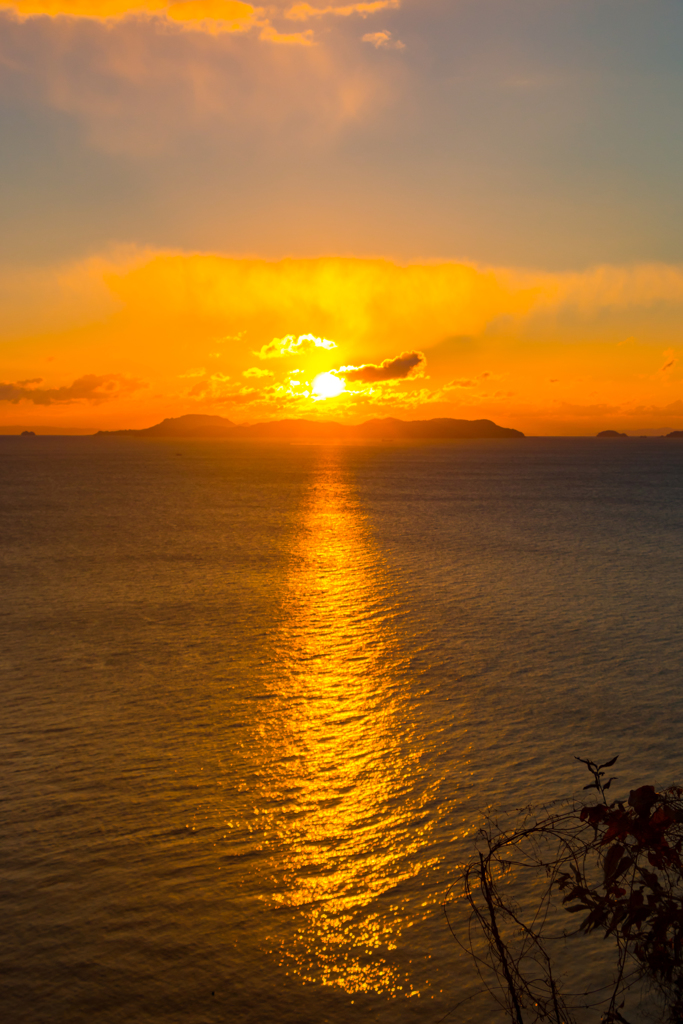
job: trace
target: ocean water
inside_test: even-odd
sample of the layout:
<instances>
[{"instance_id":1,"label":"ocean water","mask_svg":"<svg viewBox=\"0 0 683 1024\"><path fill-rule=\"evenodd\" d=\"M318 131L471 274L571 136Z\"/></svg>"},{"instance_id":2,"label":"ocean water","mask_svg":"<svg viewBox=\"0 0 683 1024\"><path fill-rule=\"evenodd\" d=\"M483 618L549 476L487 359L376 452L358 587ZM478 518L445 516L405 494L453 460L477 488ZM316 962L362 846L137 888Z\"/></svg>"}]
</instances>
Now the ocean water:
<instances>
[{"instance_id":1,"label":"ocean water","mask_svg":"<svg viewBox=\"0 0 683 1024\"><path fill-rule=\"evenodd\" d=\"M2 859L0 978L3 1018L15 1024L219 1024L316 1024L501 1021L447 927L442 905L487 806L506 810L569 796L586 782L574 757L620 757L616 790L683 780L683 445L675 441L574 439L320 446L99 438L0 438L2 551L1 651Z\"/></svg>"}]
</instances>

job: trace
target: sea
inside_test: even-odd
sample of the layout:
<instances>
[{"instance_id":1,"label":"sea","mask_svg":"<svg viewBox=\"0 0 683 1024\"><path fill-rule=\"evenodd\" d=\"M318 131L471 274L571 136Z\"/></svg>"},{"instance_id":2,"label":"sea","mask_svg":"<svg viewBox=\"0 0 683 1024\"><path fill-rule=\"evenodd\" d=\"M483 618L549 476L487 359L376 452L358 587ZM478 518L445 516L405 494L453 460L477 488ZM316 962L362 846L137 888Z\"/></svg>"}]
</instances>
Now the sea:
<instances>
[{"instance_id":1,"label":"sea","mask_svg":"<svg viewBox=\"0 0 683 1024\"><path fill-rule=\"evenodd\" d=\"M448 923L458 916L457 883L486 815L513 815L575 797L591 779L577 757L605 760L618 755L612 792L683 782L683 442L656 438L561 438L301 445L203 440L39 436L0 438L1 588L1 814L0 1013L7 1024L438 1024L507 1022Z\"/></svg>"}]
</instances>

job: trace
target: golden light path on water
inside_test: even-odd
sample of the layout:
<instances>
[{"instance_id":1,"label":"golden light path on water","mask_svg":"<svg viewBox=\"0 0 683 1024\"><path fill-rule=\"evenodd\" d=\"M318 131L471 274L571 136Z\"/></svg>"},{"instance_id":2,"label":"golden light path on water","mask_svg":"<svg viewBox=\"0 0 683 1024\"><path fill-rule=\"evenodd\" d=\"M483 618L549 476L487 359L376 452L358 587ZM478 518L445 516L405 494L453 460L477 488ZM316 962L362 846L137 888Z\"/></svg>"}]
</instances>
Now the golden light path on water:
<instances>
[{"instance_id":1,"label":"golden light path on water","mask_svg":"<svg viewBox=\"0 0 683 1024\"><path fill-rule=\"evenodd\" d=\"M287 583L283 621L275 642L278 666L279 710L260 729L272 770L269 792L263 793L273 873L265 899L294 912L294 925L272 935L273 951L288 970L304 980L357 992L412 993L409 973L387 958L410 923L392 891L431 864L424 851L435 819L423 810L434 801L436 783L414 784L423 750L398 682L405 668L398 653L397 608L359 505L345 476L338 449L322 449L317 473L307 495Z\"/></svg>"}]
</instances>

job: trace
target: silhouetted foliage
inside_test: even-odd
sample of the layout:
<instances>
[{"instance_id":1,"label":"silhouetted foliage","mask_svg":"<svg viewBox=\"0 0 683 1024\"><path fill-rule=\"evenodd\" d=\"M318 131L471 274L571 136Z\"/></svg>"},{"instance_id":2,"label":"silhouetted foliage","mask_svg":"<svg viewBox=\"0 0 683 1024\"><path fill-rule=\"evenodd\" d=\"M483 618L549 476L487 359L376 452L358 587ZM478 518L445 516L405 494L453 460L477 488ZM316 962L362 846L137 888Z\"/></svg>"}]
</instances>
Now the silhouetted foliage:
<instances>
[{"instance_id":1,"label":"silhouetted foliage","mask_svg":"<svg viewBox=\"0 0 683 1024\"><path fill-rule=\"evenodd\" d=\"M683 789L675 786L660 793L648 784L630 792L628 799L608 803L606 795L615 777L605 780L605 770L615 765L616 757L602 764L579 758L594 778L584 789L596 789L599 803L551 809L539 817L526 810L512 829L503 829L490 819L478 834L477 849L444 906L453 933L474 959L483 982L514 1024L530 1024L537 1021L572 1024L578 1011L591 1009L602 1024L634 1024L628 1018L627 999L640 1000L647 991L651 1019L683 1024ZM563 971L559 965L568 940L593 933L603 936L609 946L600 949L611 958L610 982L602 993L563 993ZM458 934L453 908L464 900L470 909L467 939ZM570 929L565 913L583 915L578 926ZM522 892L524 912L514 898Z\"/></svg>"}]
</instances>

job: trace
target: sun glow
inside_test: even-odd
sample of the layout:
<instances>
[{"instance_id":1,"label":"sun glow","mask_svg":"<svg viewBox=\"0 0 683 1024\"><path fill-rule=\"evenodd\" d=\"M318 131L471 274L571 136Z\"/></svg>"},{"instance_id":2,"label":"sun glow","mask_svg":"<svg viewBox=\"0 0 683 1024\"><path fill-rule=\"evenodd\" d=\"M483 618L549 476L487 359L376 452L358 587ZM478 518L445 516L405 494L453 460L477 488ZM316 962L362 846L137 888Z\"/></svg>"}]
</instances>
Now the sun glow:
<instances>
[{"instance_id":1,"label":"sun glow","mask_svg":"<svg viewBox=\"0 0 683 1024\"><path fill-rule=\"evenodd\" d=\"M312 385L312 392L314 396L324 399L335 397L342 393L345 389L345 381L336 376L330 372L324 372L317 375L314 379Z\"/></svg>"}]
</instances>

